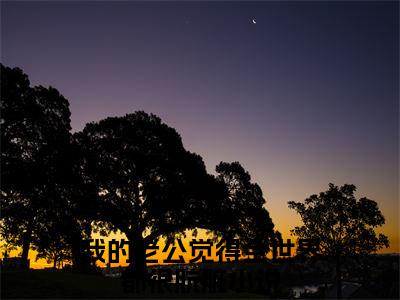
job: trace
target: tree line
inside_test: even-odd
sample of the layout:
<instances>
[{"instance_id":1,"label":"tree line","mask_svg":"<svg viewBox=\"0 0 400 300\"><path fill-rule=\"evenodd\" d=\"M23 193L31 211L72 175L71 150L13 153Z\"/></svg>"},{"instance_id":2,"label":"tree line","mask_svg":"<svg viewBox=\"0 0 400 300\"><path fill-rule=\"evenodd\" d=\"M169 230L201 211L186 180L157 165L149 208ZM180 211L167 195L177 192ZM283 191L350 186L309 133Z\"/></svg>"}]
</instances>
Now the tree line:
<instances>
[{"instance_id":1,"label":"tree line","mask_svg":"<svg viewBox=\"0 0 400 300\"><path fill-rule=\"evenodd\" d=\"M90 262L82 241L89 238L93 230L106 234L119 230L124 233L130 241L133 252L131 267L141 273L145 268L145 244L162 236L170 238L188 229L203 228L227 239L239 238L242 249L255 248L260 258L266 254L275 236L274 224L264 206L265 202L261 188L251 181L249 173L237 162L230 163L222 162L216 167L216 176L208 174L201 156L184 149L181 137L176 130L163 123L158 116L140 111L120 117L111 117L95 122L88 123L81 132L71 133L69 102L53 87L31 87L28 76L17 68L9 68L1 65L1 145L1 195L1 232L5 247L5 256L12 247L22 247L21 260L27 261L29 249L36 249L39 257L56 262L69 258L75 268L86 268Z\"/></svg>"},{"instance_id":2,"label":"tree line","mask_svg":"<svg viewBox=\"0 0 400 300\"><path fill-rule=\"evenodd\" d=\"M252 247L259 258L264 258L274 243L281 238L264 206L265 202L261 188L251 181L251 175L237 162L222 162L215 167L216 175L208 174L201 156L185 149L180 134L155 115L141 111L88 123L82 131L71 133L69 102L53 87L31 86L27 75L19 68L11 68L1 65L1 213L0 226L5 258L11 249L21 248L21 260L27 262L29 249L38 251L38 257L57 262L69 259L76 270L84 270L90 267L90 257L82 241L91 237L92 230L106 234L120 230L130 239L132 251L130 268L141 275L146 270L145 257L145 244L161 237L172 238L188 229L205 228L217 236L227 239L238 238L243 251ZM375 233L375 229L383 225L385 220L375 201L366 198L356 199L354 185L346 184L341 187L330 184L328 190L299 202L292 201L287 204L300 215L303 225L293 229L292 233L300 238L318 238L320 242L320 254L334 258L336 262L336 279L341 287L341 265L344 257L365 255L390 245L386 235Z\"/></svg>"}]
</instances>

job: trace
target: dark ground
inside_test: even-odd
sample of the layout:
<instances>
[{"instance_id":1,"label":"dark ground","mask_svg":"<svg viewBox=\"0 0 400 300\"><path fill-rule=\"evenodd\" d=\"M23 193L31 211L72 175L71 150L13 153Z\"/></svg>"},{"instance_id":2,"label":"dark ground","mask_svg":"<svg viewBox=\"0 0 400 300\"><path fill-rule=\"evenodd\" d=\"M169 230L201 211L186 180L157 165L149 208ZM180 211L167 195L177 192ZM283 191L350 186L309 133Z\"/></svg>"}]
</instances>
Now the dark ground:
<instances>
[{"instance_id":1,"label":"dark ground","mask_svg":"<svg viewBox=\"0 0 400 300\"><path fill-rule=\"evenodd\" d=\"M210 293L205 294L200 293L172 293L154 294L146 293L136 294L123 292L122 281L119 279L105 277L101 275L91 275L68 272L41 270L30 270L28 271L5 271L1 273L1 298L144 298L233 298L267 298L264 296L246 293L218 293L214 294Z\"/></svg>"},{"instance_id":2,"label":"dark ground","mask_svg":"<svg viewBox=\"0 0 400 300\"><path fill-rule=\"evenodd\" d=\"M81 274L70 271L36 270L3 270L1 272L1 298L159 298L260 298L265 299L271 294L250 293L251 289L245 288L239 292L232 291L239 286L232 287L226 292L222 293L200 292L173 292L153 293L149 291L137 293L128 293L123 290L122 279L106 277L100 274ZM343 267L344 281L361 283L361 287L348 298L399 299L399 255L378 255L367 257L362 261L347 262ZM252 263L245 262L203 265L207 269L223 269L229 272L233 270L246 269L244 270L260 269L271 270L271 266L279 269L279 286L276 296L280 298L289 298L293 296L290 291L291 287L297 286L314 285L326 283L334 283L334 276L333 265L322 259L317 259L304 262L291 259L272 264L268 262ZM255 277L247 277L240 280L246 287L250 283L255 284ZM321 294L315 294L314 297L328 296L325 292ZM179 266L164 266L163 268L179 268ZM175 291L176 286L169 285L172 291Z\"/></svg>"}]
</instances>

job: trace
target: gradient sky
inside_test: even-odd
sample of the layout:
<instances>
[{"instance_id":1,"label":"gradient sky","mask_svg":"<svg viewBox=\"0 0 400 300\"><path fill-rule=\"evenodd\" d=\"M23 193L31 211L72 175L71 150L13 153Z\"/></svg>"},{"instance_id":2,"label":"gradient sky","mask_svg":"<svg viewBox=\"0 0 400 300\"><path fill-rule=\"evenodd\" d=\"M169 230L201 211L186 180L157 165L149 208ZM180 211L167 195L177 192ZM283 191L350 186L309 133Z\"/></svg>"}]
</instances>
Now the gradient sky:
<instances>
[{"instance_id":1,"label":"gradient sky","mask_svg":"<svg viewBox=\"0 0 400 300\"><path fill-rule=\"evenodd\" d=\"M189 2L45 2L2 2L1 61L8 66L18 66L28 74L33 85L55 86L70 102L73 131L81 130L87 122L140 110L155 113L181 134L187 149L198 153L203 157L209 172L214 172L215 165L221 161L240 161L264 191L268 209L277 227L288 237L288 232L299 220L295 213L288 209L287 202L291 200L300 201L310 195L327 189L329 181L336 184L353 183L358 187L358 196L366 196L377 201L387 220L383 232L389 235L392 245L390 252L399 251L398 154L399 4L395 2L376 3L367 1L354 3L334 2L281 3L273 2Z\"/></svg>"}]
</instances>

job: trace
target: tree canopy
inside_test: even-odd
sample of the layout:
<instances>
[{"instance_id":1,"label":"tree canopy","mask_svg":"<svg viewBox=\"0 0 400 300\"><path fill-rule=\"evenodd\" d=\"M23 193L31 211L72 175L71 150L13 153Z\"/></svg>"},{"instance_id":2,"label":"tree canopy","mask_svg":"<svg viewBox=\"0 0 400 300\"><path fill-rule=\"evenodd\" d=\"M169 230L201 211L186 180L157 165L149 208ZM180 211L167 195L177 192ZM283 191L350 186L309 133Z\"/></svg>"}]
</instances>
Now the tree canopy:
<instances>
[{"instance_id":1,"label":"tree canopy","mask_svg":"<svg viewBox=\"0 0 400 300\"><path fill-rule=\"evenodd\" d=\"M83 172L87 182L95 185L98 195L98 220L109 223L111 231L118 229L126 234L134 249L134 263L139 269L143 267L143 251L144 243L152 241L160 236L182 231L199 225L201 214L197 217L198 210L207 204L207 184L210 180L201 157L184 149L180 136L174 129L161 122L157 116L143 112L137 112L123 117L108 118L96 123L88 123L83 131L75 134L75 138L79 144L85 157L84 161Z\"/></svg>"},{"instance_id":2,"label":"tree canopy","mask_svg":"<svg viewBox=\"0 0 400 300\"><path fill-rule=\"evenodd\" d=\"M364 197L357 200L354 195L356 188L354 185L346 184L341 187L329 183L329 188L326 192L322 192L318 195L313 195L308 198L303 203L290 201L288 206L295 210L300 216L304 224L295 228L292 232L297 236L301 238L318 238L320 242L321 252L325 254L333 256L340 255L350 255L371 253L375 252L383 247L388 247L388 238L382 234L377 235L374 229L381 226L386 222L376 202Z\"/></svg>"}]
</instances>

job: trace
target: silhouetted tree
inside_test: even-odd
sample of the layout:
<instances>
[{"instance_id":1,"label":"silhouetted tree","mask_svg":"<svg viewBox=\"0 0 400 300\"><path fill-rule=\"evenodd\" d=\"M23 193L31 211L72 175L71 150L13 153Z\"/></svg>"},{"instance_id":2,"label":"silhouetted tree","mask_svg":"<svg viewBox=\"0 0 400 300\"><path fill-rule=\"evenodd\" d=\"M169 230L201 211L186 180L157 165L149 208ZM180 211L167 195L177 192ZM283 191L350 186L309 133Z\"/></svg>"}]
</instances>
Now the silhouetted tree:
<instances>
[{"instance_id":1,"label":"silhouetted tree","mask_svg":"<svg viewBox=\"0 0 400 300\"><path fill-rule=\"evenodd\" d=\"M269 215L268 211L264 208L265 202L261 188L256 183L252 183L250 174L237 162L230 163L222 162L216 167L217 174L217 180L225 185L226 191L225 198L219 203L219 207L215 209L217 231L221 232L227 239L238 237L244 250L251 248L255 251L255 256L260 258L265 256L275 237L274 230L274 225Z\"/></svg>"},{"instance_id":2,"label":"silhouetted tree","mask_svg":"<svg viewBox=\"0 0 400 300\"><path fill-rule=\"evenodd\" d=\"M108 118L96 123L88 123L82 132L74 135L83 151L85 159L84 168L84 176L88 184L94 184L97 189L99 203L96 208L99 212L98 217L100 221L108 222L110 231L118 229L126 235L131 243L131 262L130 266L136 274L143 275L146 269L145 258L145 244L153 241L161 235L169 235L180 232L188 228L193 228L201 222L201 214L198 209L208 201L206 197L207 183L211 180L200 157L185 150L179 135L175 130L162 123L158 117L141 112L137 112L123 117Z\"/></svg>"},{"instance_id":3,"label":"silhouetted tree","mask_svg":"<svg viewBox=\"0 0 400 300\"><path fill-rule=\"evenodd\" d=\"M1 205L2 209L1 222L12 229L18 243L22 245L22 257L23 261L27 260L30 245L36 234L36 226L46 220L41 218L42 212L52 204L47 202L46 192L54 183L63 181L63 169L65 148L70 142L70 114L68 101L55 89L51 87L47 88L41 86L30 88L29 78L18 68L12 69L1 65L1 176L2 180L1 191Z\"/></svg>"},{"instance_id":4,"label":"silhouetted tree","mask_svg":"<svg viewBox=\"0 0 400 300\"><path fill-rule=\"evenodd\" d=\"M382 248L389 246L389 242L386 236L382 234L377 235L374 230L375 228L383 225L385 220L375 201L366 198L356 199L354 195L356 188L354 185L346 184L341 187L336 186L331 183L328 190L317 195L313 195L306 199L304 203L292 201L288 203L290 208L295 210L300 216L304 225L296 227L291 231L300 238L309 239L319 239L320 243L320 250L322 254L335 258L336 262L337 292L337 297L341 298L342 294L341 267L343 257L356 255L373 253Z\"/></svg>"}]
</instances>

